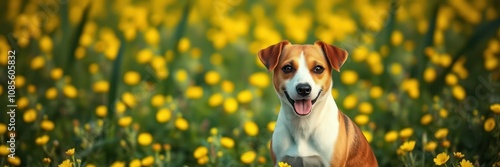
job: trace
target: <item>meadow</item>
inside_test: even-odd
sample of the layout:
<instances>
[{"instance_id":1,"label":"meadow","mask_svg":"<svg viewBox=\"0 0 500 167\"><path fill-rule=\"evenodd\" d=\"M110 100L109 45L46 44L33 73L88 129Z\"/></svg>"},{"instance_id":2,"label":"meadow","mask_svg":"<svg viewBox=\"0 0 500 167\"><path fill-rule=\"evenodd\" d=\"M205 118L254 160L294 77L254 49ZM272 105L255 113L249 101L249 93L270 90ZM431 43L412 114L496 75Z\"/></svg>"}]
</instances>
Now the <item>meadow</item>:
<instances>
[{"instance_id":1,"label":"meadow","mask_svg":"<svg viewBox=\"0 0 500 167\"><path fill-rule=\"evenodd\" d=\"M295 44L311 44L319 40L347 50L350 56L339 72L333 72L333 96L339 108L359 126L372 147L380 166L500 166L500 1L494 0L350 0L321 1L289 0L246 1L242 0L118 0L110 1L88 0L13 0L0 2L0 104L0 166L58 166L62 167L123 166L272 166L269 145L280 104L273 87L271 75L256 57L259 50L286 39Z\"/></svg>"}]
</instances>

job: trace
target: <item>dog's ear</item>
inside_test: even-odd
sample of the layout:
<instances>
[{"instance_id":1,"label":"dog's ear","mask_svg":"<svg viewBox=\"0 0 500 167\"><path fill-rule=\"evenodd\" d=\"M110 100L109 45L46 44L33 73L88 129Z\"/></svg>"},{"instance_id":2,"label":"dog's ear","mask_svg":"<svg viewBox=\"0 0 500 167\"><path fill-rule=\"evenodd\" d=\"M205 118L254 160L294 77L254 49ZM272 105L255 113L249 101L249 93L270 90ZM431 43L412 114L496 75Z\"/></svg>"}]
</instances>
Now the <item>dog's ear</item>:
<instances>
[{"instance_id":1,"label":"dog's ear","mask_svg":"<svg viewBox=\"0 0 500 167\"><path fill-rule=\"evenodd\" d=\"M270 46L266 48L261 50L258 52L258 56L260 60L265 66L269 71L271 71L276 67L281 53L285 45L291 44L290 43L290 42L286 40L284 40L276 44Z\"/></svg>"},{"instance_id":2,"label":"dog's ear","mask_svg":"<svg viewBox=\"0 0 500 167\"><path fill-rule=\"evenodd\" d=\"M325 42L321 41L316 41L315 44L320 46L324 53L331 67L337 71L340 72L340 69L347 59L348 55L347 51L344 50L332 45L326 44Z\"/></svg>"}]
</instances>

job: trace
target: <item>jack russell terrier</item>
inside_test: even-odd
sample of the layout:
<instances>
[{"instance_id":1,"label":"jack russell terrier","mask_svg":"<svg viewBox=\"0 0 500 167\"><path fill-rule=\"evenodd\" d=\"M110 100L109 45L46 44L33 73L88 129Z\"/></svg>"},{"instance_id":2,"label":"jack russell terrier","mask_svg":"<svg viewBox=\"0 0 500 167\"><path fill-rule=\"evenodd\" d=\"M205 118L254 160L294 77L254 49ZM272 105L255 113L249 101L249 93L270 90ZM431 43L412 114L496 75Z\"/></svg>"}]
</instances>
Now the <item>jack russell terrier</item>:
<instances>
[{"instance_id":1,"label":"jack russell terrier","mask_svg":"<svg viewBox=\"0 0 500 167\"><path fill-rule=\"evenodd\" d=\"M276 125L271 142L271 156L276 167L278 162L285 162L294 167L306 166L337 167L343 167L378 166L376 158L368 142L358 127L344 114L338 108L331 93L332 83L332 70L340 71L340 68L347 59L348 53L344 50L320 41L315 42L314 45L293 45L285 40L259 51L258 56L260 60L270 72L273 71L273 84L276 92L281 102L281 106Z\"/></svg>"}]
</instances>

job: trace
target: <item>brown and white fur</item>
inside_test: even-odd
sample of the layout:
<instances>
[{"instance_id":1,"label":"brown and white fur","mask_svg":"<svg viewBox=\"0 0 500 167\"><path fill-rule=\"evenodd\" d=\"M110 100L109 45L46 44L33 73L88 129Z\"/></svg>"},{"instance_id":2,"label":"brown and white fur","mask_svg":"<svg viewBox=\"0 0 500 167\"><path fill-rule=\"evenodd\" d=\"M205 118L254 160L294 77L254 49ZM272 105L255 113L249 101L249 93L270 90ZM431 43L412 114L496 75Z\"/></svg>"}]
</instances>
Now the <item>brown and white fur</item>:
<instances>
[{"instance_id":1,"label":"brown and white fur","mask_svg":"<svg viewBox=\"0 0 500 167\"><path fill-rule=\"evenodd\" d=\"M273 71L273 84L276 92L281 102L281 106L271 143L271 155L275 165L279 162L286 162L294 167L307 166L352 166L356 167L363 166L378 166L377 161L369 144L359 128L345 115L339 110L331 94L333 69L340 72L340 68L346 60L348 55L346 51L320 41L316 42L312 45L293 45L287 41L282 41L277 44L273 45L259 51L259 58L269 71Z\"/></svg>"}]
</instances>

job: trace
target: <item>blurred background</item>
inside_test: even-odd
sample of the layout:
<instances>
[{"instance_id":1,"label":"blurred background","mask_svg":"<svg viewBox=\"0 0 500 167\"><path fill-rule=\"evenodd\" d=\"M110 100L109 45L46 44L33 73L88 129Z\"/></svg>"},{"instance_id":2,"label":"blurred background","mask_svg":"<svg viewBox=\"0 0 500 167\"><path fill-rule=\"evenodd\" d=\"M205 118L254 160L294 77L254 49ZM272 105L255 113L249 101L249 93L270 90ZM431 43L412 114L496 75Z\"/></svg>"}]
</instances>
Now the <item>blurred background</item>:
<instances>
[{"instance_id":1,"label":"blurred background","mask_svg":"<svg viewBox=\"0 0 500 167\"><path fill-rule=\"evenodd\" d=\"M259 50L283 40L311 44L318 39L346 50L350 55L340 72L333 75L334 87L332 93L340 109L359 126L370 143L381 166L432 166L436 165L459 166L500 166L500 28L500 0L442 0L438 1L394 0L351 0L319 1L291 0L287 1L269 0L246 1L242 0L118 0L110 1L88 0L8 0L0 2L0 105L3 109L0 115L0 166L19 166L272 166L269 150L269 144L280 104L271 83L271 76L255 55ZM8 113L8 53L15 50L15 132L8 129L11 120ZM15 158L9 158L10 133L16 134Z\"/></svg>"}]
</instances>

